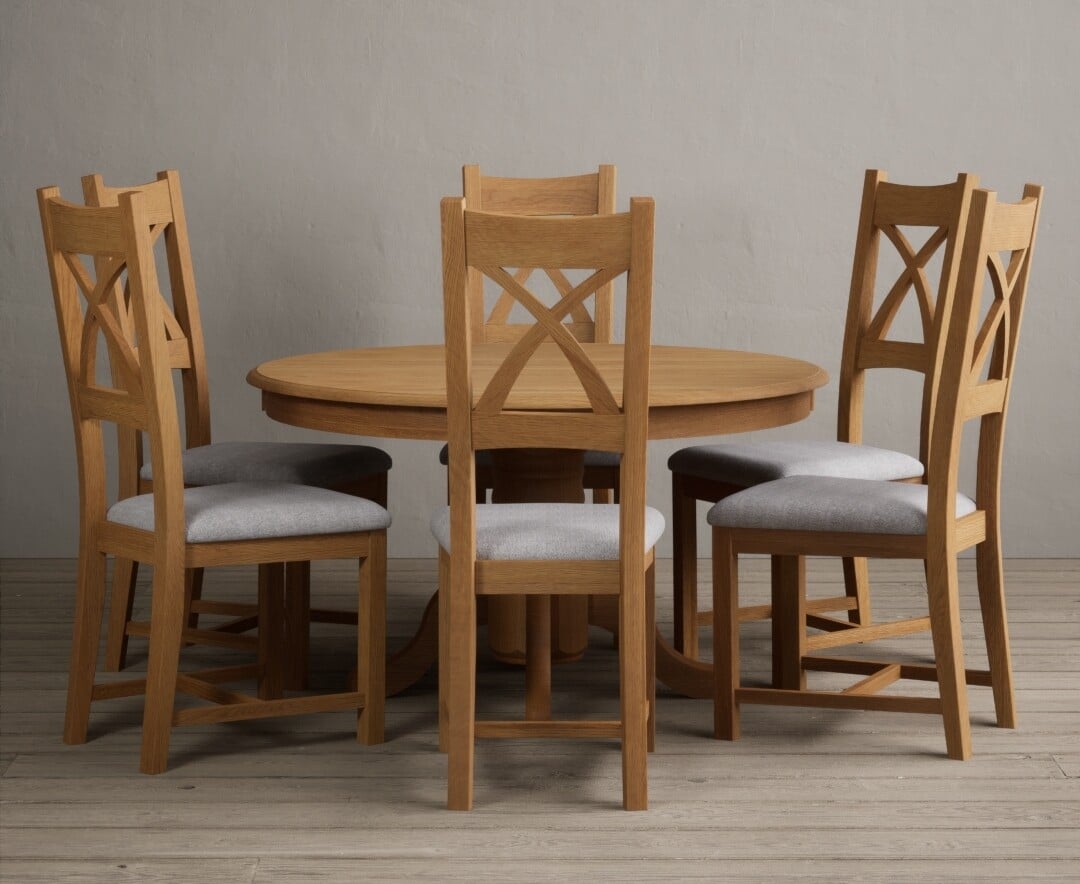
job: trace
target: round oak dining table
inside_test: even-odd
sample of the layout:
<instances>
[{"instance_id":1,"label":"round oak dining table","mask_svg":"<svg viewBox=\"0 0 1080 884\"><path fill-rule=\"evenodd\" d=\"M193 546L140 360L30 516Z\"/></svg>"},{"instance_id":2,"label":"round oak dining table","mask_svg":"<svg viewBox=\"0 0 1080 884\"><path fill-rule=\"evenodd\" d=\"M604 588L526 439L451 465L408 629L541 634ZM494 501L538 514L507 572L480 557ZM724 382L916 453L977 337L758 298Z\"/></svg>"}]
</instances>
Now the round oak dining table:
<instances>
[{"instance_id":1,"label":"round oak dining table","mask_svg":"<svg viewBox=\"0 0 1080 884\"><path fill-rule=\"evenodd\" d=\"M268 361L249 371L248 382L262 391L263 412L276 421L303 428L374 437L447 440L445 349L440 345L411 345L309 353ZM829 380L825 371L812 363L777 355L707 348L655 345L651 349L648 427L649 439L689 438L744 432L789 424L805 418L813 408L814 392ZM517 449L493 452L493 502L583 501L583 452L559 449ZM541 345L517 380L504 408L515 410L589 411L590 404L573 370L555 344ZM552 661L577 659L585 651L589 623L614 630L615 610L607 599L563 596L553 606ZM388 693L400 692L420 678L437 657L437 604L431 600L414 639L389 660ZM487 598L488 641L494 654L507 662L524 662L524 600L515 597ZM711 695L711 665L679 654L658 631L656 674L668 687L687 696L705 697ZM484 342L473 347L473 387L477 401L513 344ZM623 349L620 344L582 344L621 404Z\"/></svg>"}]
</instances>

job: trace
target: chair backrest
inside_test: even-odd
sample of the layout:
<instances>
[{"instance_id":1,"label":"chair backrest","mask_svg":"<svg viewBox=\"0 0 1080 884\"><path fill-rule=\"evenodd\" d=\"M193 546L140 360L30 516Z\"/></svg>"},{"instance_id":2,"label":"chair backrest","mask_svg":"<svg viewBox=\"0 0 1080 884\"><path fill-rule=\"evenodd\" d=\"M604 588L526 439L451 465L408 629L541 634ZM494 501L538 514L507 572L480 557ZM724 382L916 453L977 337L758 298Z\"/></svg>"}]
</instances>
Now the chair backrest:
<instances>
[{"instance_id":1,"label":"chair backrest","mask_svg":"<svg viewBox=\"0 0 1080 884\"><path fill-rule=\"evenodd\" d=\"M1043 193L1041 186L1027 183L1019 203L999 203L994 192L975 190L959 271L955 299L948 326L928 469L931 507L931 530L946 531L954 522L951 509L957 488L960 449L964 425L971 419L980 418L975 504L992 520L998 518L1004 431L1019 335ZM987 307L983 304L988 280L992 296Z\"/></svg>"},{"instance_id":2,"label":"chair backrest","mask_svg":"<svg viewBox=\"0 0 1080 884\"><path fill-rule=\"evenodd\" d=\"M104 519L107 501L102 422L113 423L148 435L154 473L155 519L158 537L179 538L180 549L184 535L183 485L178 414L170 370L177 349L170 337L172 326L159 286L153 251L154 227L169 220L172 212L150 193L121 193L118 207L85 207L61 199L57 187L38 190L39 207L73 415L79 471L83 542L94 542L94 529ZM133 328L126 332L112 307L118 286ZM101 337L105 340L110 372L99 362ZM82 262L83 255L93 259L93 272ZM111 386L101 378L107 373L113 377Z\"/></svg>"},{"instance_id":3,"label":"chair backrest","mask_svg":"<svg viewBox=\"0 0 1080 884\"><path fill-rule=\"evenodd\" d=\"M156 244L163 236L168 265L171 305L164 305L167 334L170 342L170 363L181 375L184 399L185 445L189 448L209 444L211 437L209 390L203 336L179 174L175 169L159 172L155 181L137 185L118 187L106 185L98 173L81 178L86 205L102 207L117 206L120 194L127 192L146 193L154 210L152 240ZM119 298L115 304L121 327L130 333L132 327L130 311Z\"/></svg>"},{"instance_id":4,"label":"chair backrest","mask_svg":"<svg viewBox=\"0 0 1080 884\"><path fill-rule=\"evenodd\" d=\"M596 173L556 178L507 178L482 175L478 165L465 165L463 169L463 192L466 210L530 216L612 215L616 208L616 168L612 165L601 165ZM482 274L470 272L468 281L474 342L515 341L528 330L530 324L509 322L516 300L503 288L490 313L485 315L484 284ZM614 322L613 287L610 283L599 288L593 297L593 310L591 314L585 304L577 304L564 323L573 335L581 342L611 342ZM543 269L561 297L573 288L559 267L532 268L516 268L512 278L523 285L536 269Z\"/></svg>"},{"instance_id":5,"label":"chair backrest","mask_svg":"<svg viewBox=\"0 0 1080 884\"><path fill-rule=\"evenodd\" d=\"M622 452L621 494L624 553L632 556L635 549L643 555L646 450L650 351L654 205L650 198L633 198L629 213L571 218L531 217L467 211L463 199L447 197L441 202L442 224L452 548L475 549L475 450L528 447L597 449ZM469 314L468 271L481 273L500 285L536 319L515 342L498 349L501 360L482 389L474 389L473 328ZM621 397L614 393L588 350L563 326L563 318L598 288L626 274L626 318ZM567 359L584 395L576 410L545 410L544 396L532 402L514 401L514 386L540 351ZM537 266L595 271L548 309L504 268Z\"/></svg>"},{"instance_id":6,"label":"chair backrest","mask_svg":"<svg viewBox=\"0 0 1080 884\"><path fill-rule=\"evenodd\" d=\"M972 193L978 182L975 175L961 173L953 183L933 186L914 186L889 183L881 170L868 170L865 175L841 362L837 439L847 442L862 443L866 371L875 368L903 368L924 374L920 428L920 461L927 463L943 342L941 316L947 309L956 281L960 252ZM903 262L903 269L875 310L875 295L879 282L879 255L883 237L890 242ZM890 339L889 332L904 302L909 295L917 300L922 340L904 341ZM932 288L925 269L938 252L942 252L940 277L936 289ZM925 228L930 232L921 245L913 245L902 228Z\"/></svg>"}]
</instances>

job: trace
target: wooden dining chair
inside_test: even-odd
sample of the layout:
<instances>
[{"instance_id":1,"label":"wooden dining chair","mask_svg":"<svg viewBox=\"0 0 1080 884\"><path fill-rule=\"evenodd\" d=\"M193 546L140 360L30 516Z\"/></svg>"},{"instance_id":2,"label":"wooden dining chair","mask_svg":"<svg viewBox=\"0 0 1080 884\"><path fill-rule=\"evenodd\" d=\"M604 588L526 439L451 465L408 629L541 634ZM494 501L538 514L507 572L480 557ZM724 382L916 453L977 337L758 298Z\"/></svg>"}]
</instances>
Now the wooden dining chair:
<instances>
[{"instance_id":1,"label":"wooden dining chair","mask_svg":"<svg viewBox=\"0 0 1080 884\"><path fill-rule=\"evenodd\" d=\"M966 759L972 754L966 684L992 685L998 726L1016 727L1001 555L1000 488L1004 427L1043 188L1028 184L1019 204L998 204L995 193L975 190L961 253L956 288L937 303L936 318L945 341L929 370L933 392L927 483L922 485L837 477L795 476L764 483L721 500L710 509L707 522L713 526L715 731L718 738L736 739L740 730L740 704L753 703L942 714L949 758ZM843 626L837 630L807 636L806 627L818 625L808 614L802 557L812 555L924 559L935 665L810 655L840 645L876 640L888 634L880 626ZM788 559L787 574L774 601L773 617L784 625L773 645L774 668L783 675L777 688L743 688L739 680L739 619L737 570L739 553L764 553ZM960 627L957 554L972 547L976 548L977 580L990 669L965 669ZM958 492L960 442L966 422L980 419L975 499ZM823 670L864 676L840 693L805 689L807 670ZM879 691L903 678L938 681L939 697L884 695ZM987 276L992 297L984 314L983 303Z\"/></svg>"},{"instance_id":2,"label":"wooden dining chair","mask_svg":"<svg viewBox=\"0 0 1080 884\"><path fill-rule=\"evenodd\" d=\"M465 165L462 171L466 210L532 216L562 216L609 215L616 212L616 166L600 165L596 173L554 178L509 178L482 175L479 165ZM511 321L516 300L503 288L489 313L485 306L483 274L470 272L468 280L470 315L473 339L477 342L515 342L531 328L531 324ZM579 303L563 322L570 333L581 342L612 342L614 311L613 285L608 284L598 288L593 297L592 312L585 303ZM583 485L596 503L617 502L619 485L619 459L616 453L591 450L585 452ZM495 484L491 452L481 451L477 453L477 500L484 503ZM521 268L513 275L518 284L525 284L536 270L542 270L560 295L564 296L573 287L560 268ZM443 446L439 456L441 464L447 465L448 446Z\"/></svg>"},{"instance_id":3,"label":"wooden dining chair","mask_svg":"<svg viewBox=\"0 0 1080 884\"><path fill-rule=\"evenodd\" d=\"M683 448L669 458L672 481L674 628L676 649L693 658L699 657L699 627L711 623L711 612L697 610L697 501L714 503L745 488L792 475L810 475L911 482L923 482L933 416L932 365L937 346L936 305L955 278L955 254L977 177L961 173L953 183L934 186L915 186L889 183L883 171L869 169L865 175L841 362L837 441L783 440L723 443ZM863 444L866 372L878 368L905 369L923 374L918 458L896 451ZM872 625L867 561L859 557L843 558L845 596L808 600L810 616L837 610L846 611L850 624ZM921 341L900 341L889 338L892 326L906 298L913 295L918 301ZM904 266L898 278L879 279L879 259L883 237L892 244ZM739 616L745 621L771 618L771 605L745 606ZM942 269L937 287L931 286L926 268L936 256L941 256ZM783 579L783 560L773 561L773 584ZM884 280L887 292L875 313L875 296ZM921 245L913 244L908 237L914 233L926 238Z\"/></svg>"},{"instance_id":4,"label":"wooden dining chair","mask_svg":"<svg viewBox=\"0 0 1080 884\"><path fill-rule=\"evenodd\" d=\"M212 442L209 389L201 322L179 173L171 170L158 173L156 181L132 186L107 186L100 175L85 175L82 180L85 203L91 206L116 206L122 192L145 192L169 211L153 228L154 241L164 238L172 307L164 313L170 345L168 358L180 377L183 391L185 442L182 460L185 485L195 487L239 481L282 481L331 489L363 497L387 507L387 474L393 463L388 453L370 445L249 441ZM298 561L286 565L286 603L290 609L286 685L297 690L307 686L308 620L355 624L355 613L310 608L310 562ZM129 635L148 636L149 623L132 619L137 562L120 559L115 562L105 661L106 670L117 671L125 667ZM235 635L258 622L254 606L201 598L202 569L194 569L186 576L189 605L188 626L198 627L200 613L225 615L231 619L218 623L212 641L235 643ZM152 489L152 463L143 463L144 436L136 430L118 425L118 465L122 498L148 492ZM111 308L124 335L133 342L134 320L117 284L111 296Z\"/></svg>"},{"instance_id":5,"label":"wooden dining chair","mask_svg":"<svg viewBox=\"0 0 1080 884\"><path fill-rule=\"evenodd\" d=\"M65 743L85 743L92 701L145 694L140 769L146 774L165 771L172 726L357 708L359 741L382 742L385 683L385 544L390 515L376 502L326 489L279 482L243 481L185 489L178 411L172 375L179 353L190 352L190 340L178 333L159 286L153 252L155 234L175 221L172 192L164 186L120 194L117 207L87 207L64 201L55 186L37 191L74 424L80 491L80 541L73 639L64 730ZM317 696L285 697L281 638L286 625L283 563L355 556L360 562L357 690ZM202 639L201 630L186 627L185 571L224 564L260 564L258 663L180 673L179 656L183 642ZM151 564L153 573L147 678L107 683L95 683L99 636L104 605L106 555ZM105 422L147 434L154 481L152 493L124 497L109 505L103 433ZM119 284L131 314L135 346L110 303ZM253 677L258 679L258 697L223 687L224 682ZM104 339L113 382L103 381L100 340ZM177 692L210 704L177 709ZM88 270L83 257L93 258L94 273Z\"/></svg>"},{"instance_id":6,"label":"wooden dining chair","mask_svg":"<svg viewBox=\"0 0 1080 884\"><path fill-rule=\"evenodd\" d=\"M647 808L646 760L653 704L653 549L664 528L663 515L645 505L654 208L652 199L632 199L629 214L569 218L527 217L468 211L460 197L441 202L450 462L450 505L435 514L431 528L440 545L440 682L449 764L448 804L451 809L472 808L474 738L592 737L622 740L624 808L634 810ZM550 595L550 593L618 596L621 717L617 720L561 721L475 721L476 598L504 594L526 595L528 610L526 692L550 687ZM614 451L623 455L620 504L476 504L474 452L494 448L567 448ZM562 322L586 297L625 273L628 279L622 395L614 393L590 356ZM489 379L473 370L470 275L480 273L495 281L536 319L516 341ZM558 347L581 383L580 404L572 411L549 411L513 390L534 354L542 347ZM571 287L554 307L547 308L506 269L525 266L596 271Z\"/></svg>"}]
</instances>

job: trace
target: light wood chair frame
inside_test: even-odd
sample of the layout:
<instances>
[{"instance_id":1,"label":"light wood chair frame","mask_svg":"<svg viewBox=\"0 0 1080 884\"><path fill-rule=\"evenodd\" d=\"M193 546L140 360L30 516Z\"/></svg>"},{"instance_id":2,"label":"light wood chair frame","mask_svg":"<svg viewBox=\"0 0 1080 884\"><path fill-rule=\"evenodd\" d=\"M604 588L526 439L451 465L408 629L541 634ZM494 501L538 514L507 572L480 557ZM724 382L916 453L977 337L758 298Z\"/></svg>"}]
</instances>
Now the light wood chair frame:
<instances>
[{"instance_id":1,"label":"light wood chair frame","mask_svg":"<svg viewBox=\"0 0 1080 884\"><path fill-rule=\"evenodd\" d=\"M469 810L473 802L474 738L594 737L622 740L624 808L631 810L647 808L647 756L654 694L650 598L654 552L644 548L644 529L654 210L652 199L632 199L629 214L558 219L512 216L467 211L462 198L445 198L441 204L450 463L451 555L440 554L440 711L449 758L448 807ZM619 561L476 561L475 451L490 448L565 448L569 446L622 452ZM477 599L506 593L526 596L528 608L527 692L544 692L550 688L550 594L554 585L560 594L618 595L621 717L614 721L477 721L475 715L476 627ZM626 273L627 291L624 378L621 404L562 320L588 293ZM482 273L501 285L535 317L483 391L473 389L470 275ZM516 411L505 407L514 383L533 353L549 338L569 359L590 401L592 412ZM549 310L505 269L524 267L596 270Z\"/></svg>"},{"instance_id":2,"label":"light wood chair frame","mask_svg":"<svg viewBox=\"0 0 1080 884\"><path fill-rule=\"evenodd\" d=\"M882 170L865 172L841 362L837 441L862 444L866 371L879 368L906 369L924 374L919 440L919 459L926 465L933 419L933 365L939 344L936 305L955 280L955 240L962 231L977 176L961 172L954 183L926 187L891 184ZM712 612L697 610L697 501L713 504L745 487L672 471L672 497L674 647L693 659L699 657L699 628L712 624ZM834 629L872 625L868 565L864 557L846 556L842 560L845 596L807 600L808 616L813 619L832 611L847 611L847 623L826 617L818 621ZM875 313L874 306L880 245L883 236L894 245L905 266ZM921 342L888 340L890 328L910 291L918 300L922 334ZM941 276L934 297L926 273L927 263L944 247ZM743 622L772 618L772 604L744 606L739 613ZM933 229L923 246L915 247L900 228L909 226ZM778 559L772 562L772 594L778 593L788 566ZM905 634L914 624L889 624L895 635ZM924 483L925 476L901 481ZM774 622L774 631L784 627Z\"/></svg>"},{"instance_id":3,"label":"light wood chair frame","mask_svg":"<svg viewBox=\"0 0 1080 884\"><path fill-rule=\"evenodd\" d=\"M740 731L739 704L756 703L938 714L943 717L948 757L963 760L972 755L966 685L992 686L998 727L1017 726L1004 593L1000 529L1000 487L1005 421L1043 189L1029 183L1017 204L997 203L995 193L977 189L973 194L954 296L938 303L937 317L944 343L931 367L933 430L928 446L928 529L922 536L717 528L713 529L714 645L718 650L714 671L715 734L718 738L737 739ZM815 656L810 654L853 641L870 641L891 635L884 626L855 627L837 632L813 620L806 604L803 556L814 555L924 559L926 564L929 617L935 657L934 665ZM778 688L747 688L739 684L739 622L737 565L739 553L765 553L780 557L784 576L774 597L774 673L778 673ZM976 547L977 580L989 666L988 670L965 669L960 623L957 554ZM976 511L959 519L955 515L961 438L966 421L980 419L977 465ZM864 676L840 693L805 690L807 669L840 672ZM900 679L938 681L939 697L883 695L878 692ZM985 274L989 276L995 297L980 323ZM827 631L808 637L806 628L820 625ZM1000 252L1011 253L1006 267Z\"/></svg>"},{"instance_id":4,"label":"light wood chair frame","mask_svg":"<svg viewBox=\"0 0 1080 884\"><path fill-rule=\"evenodd\" d=\"M208 375L198 299L179 173L174 170L159 171L155 181L131 186L108 186L99 173L82 177L84 200L88 206L101 207L117 206L121 192L150 192L154 200L171 209L171 218L155 226L155 239L164 235L173 309L163 312L168 325L170 366L180 374L184 405L184 446L189 449L211 444L211 422ZM356 624L355 613L310 607L310 561L295 561L286 564L286 687L298 690L307 687L310 622ZM196 633L199 642L239 648L255 648L259 639L243 634L258 625L258 611L255 605L202 598L203 569L193 567L186 576L187 625L196 630L201 613L229 618ZM132 619L138 563L123 558L114 560L112 595L106 641L105 669L116 672L126 667L129 636L149 636L150 623ZM144 447L142 433L117 424L120 498L151 492L153 482L140 478ZM384 471L333 489L387 505L387 475ZM111 308L124 334L133 341L134 323L117 285L112 293Z\"/></svg>"},{"instance_id":5,"label":"light wood chair frame","mask_svg":"<svg viewBox=\"0 0 1080 884\"><path fill-rule=\"evenodd\" d=\"M370 744L382 742L384 729L386 548L385 531L209 543L187 543L179 423L171 370L194 345L178 328L160 291L153 255L153 241L173 223L174 211L167 185L118 195L118 207L87 207L64 201L54 186L37 191L74 424L80 491L80 539L74 627L64 729L66 744L86 742L91 705L96 700L145 694L140 771L151 774L165 771L172 726L356 708L358 740ZM281 645L284 622L284 562L354 556L360 561L357 691L285 698ZM258 664L179 672L181 644L205 637L187 626L186 571L224 564L260 564ZM147 678L96 684L98 645L104 606L107 554L154 566ZM143 530L108 521L103 422L148 435L154 477L155 531ZM134 339L126 332L109 302L124 271ZM99 336L105 338L114 384L105 387L98 377ZM225 682L252 677L258 678L258 697L221 687ZM207 701L210 705L176 709L177 691ZM80 257L93 257L96 279L92 279Z\"/></svg>"}]
</instances>

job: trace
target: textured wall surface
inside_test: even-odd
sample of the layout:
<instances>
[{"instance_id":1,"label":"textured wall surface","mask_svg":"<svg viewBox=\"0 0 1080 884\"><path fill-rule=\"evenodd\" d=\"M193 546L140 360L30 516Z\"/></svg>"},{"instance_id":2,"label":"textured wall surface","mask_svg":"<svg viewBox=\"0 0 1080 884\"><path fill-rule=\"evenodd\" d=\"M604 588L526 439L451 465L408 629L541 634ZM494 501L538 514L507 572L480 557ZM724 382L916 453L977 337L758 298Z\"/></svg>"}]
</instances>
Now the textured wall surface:
<instances>
[{"instance_id":1,"label":"textured wall surface","mask_svg":"<svg viewBox=\"0 0 1080 884\"><path fill-rule=\"evenodd\" d=\"M884 167L895 181L937 183L969 169L1008 200L1030 179L1048 188L1007 440L1006 551L1013 556L1080 555L1080 419L1077 338L1080 310L1076 259L1080 196L1077 174L1080 5L1073 2L600 2L288 2L284 0L73 2L3 0L0 36L0 457L0 555L67 556L76 550L76 488L72 431L33 189L52 183L77 200L80 174L102 172L110 183L139 183L166 167L181 169L209 353L215 439L313 437L268 421L243 376L258 361L310 350L441 340L438 198L460 192L460 166L474 161L494 175L561 175L617 163L621 208L631 194L653 195L657 202L655 341L782 352L820 363L834 376L808 422L775 433L829 438L834 431L837 369L863 170ZM427 520L446 488L433 443L387 441L397 464L391 478L393 556L433 555ZM873 381L872 440L912 450L913 384ZM650 502L668 510L667 457L677 442L651 447Z\"/></svg>"}]
</instances>

